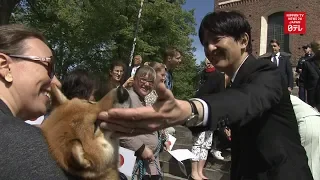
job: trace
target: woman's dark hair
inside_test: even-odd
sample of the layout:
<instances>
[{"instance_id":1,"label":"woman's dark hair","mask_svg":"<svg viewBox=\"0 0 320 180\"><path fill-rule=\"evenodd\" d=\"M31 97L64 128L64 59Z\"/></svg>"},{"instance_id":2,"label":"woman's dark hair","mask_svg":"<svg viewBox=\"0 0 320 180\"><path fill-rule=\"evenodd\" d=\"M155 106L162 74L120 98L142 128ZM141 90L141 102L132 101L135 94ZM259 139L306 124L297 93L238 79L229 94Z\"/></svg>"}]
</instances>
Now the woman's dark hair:
<instances>
[{"instance_id":1,"label":"woman's dark hair","mask_svg":"<svg viewBox=\"0 0 320 180\"><path fill-rule=\"evenodd\" d=\"M8 25L4 25L0 26L0 52L6 54L12 54L19 55L23 54L26 47L24 40L28 39L29 38L36 38L44 42L46 41L43 35L35 30L27 27L23 25L15 24L12 24Z\"/></svg>"},{"instance_id":2,"label":"woman's dark hair","mask_svg":"<svg viewBox=\"0 0 320 180\"><path fill-rule=\"evenodd\" d=\"M76 69L71 72L63 79L62 84L62 91L67 98L69 99L76 98L74 97L81 99L89 100L90 97L94 92L97 88L96 87L96 83L95 79L88 71L81 69Z\"/></svg>"},{"instance_id":3,"label":"woman's dark hair","mask_svg":"<svg viewBox=\"0 0 320 180\"><path fill-rule=\"evenodd\" d=\"M218 12L213 12L206 15L203 19L200 25L199 32L199 37L200 41L204 46L204 35L206 31L210 33L210 35L215 37L220 36L226 36L233 37L236 41L240 40L242 36L246 33L249 35L248 44L245 50L249 53L252 53L251 34L251 27L249 23L246 19L245 16L238 12L234 11L228 11L230 12L222 11L216 11Z\"/></svg>"}]
</instances>

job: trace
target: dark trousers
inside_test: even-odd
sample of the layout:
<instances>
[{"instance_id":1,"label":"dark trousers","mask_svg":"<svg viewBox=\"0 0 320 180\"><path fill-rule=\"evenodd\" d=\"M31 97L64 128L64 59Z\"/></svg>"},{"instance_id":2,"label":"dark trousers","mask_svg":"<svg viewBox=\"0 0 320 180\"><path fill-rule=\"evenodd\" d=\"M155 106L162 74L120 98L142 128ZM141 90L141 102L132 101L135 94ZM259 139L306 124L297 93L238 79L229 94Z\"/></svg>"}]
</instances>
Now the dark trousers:
<instances>
[{"instance_id":1,"label":"dark trousers","mask_svg":"<svg viewBox=\"0 0 320 180\"><path fill-rule=\"evenodd\" d=\"M313 89L307 90L307 102L310 106L314 107L316 105L315 100L315 92L316 94L315 88Z\"/></svg>"},{"instance_id":2,"label":"dark trousers","mask_svg":"<svg viewBox=\"0 0 320 180\"><path fill-rule=\"evenodd\" d=\"M306 102L306 91L304 87L305 86L299 86L299 94L298 92L299 97L302 101Z\"/></svg>"}]
</instances>

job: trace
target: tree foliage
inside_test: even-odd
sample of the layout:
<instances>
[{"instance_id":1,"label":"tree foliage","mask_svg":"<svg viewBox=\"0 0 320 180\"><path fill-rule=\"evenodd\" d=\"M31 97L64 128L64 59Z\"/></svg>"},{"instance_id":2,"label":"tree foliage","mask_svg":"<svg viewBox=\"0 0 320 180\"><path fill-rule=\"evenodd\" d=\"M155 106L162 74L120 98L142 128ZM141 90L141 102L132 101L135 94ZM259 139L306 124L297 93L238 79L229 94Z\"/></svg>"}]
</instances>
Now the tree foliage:
<instances>
[{"instance_id":1,"label":"tree foliage","mask_svg":"<svg viewBox=\"0 0 320 180\"><path fill-rule=\"evenodd\" d=\"M137 19L140 6L140 0L29 0L21 0L16 7L14 12L14 16L11 20L12 23L22 23L27 24L42 31L45 35L57 58L56 66L58 76L61 78L72 69L76 67L81 67L89 70L101 76L107 74L107 69L110 63L114 60L121 60L129 64L130 53L132 46ZM180 98L188 98L194 94L194 78L197 73L195 61L193 54L192 40L189 35L195 35L195 25L194 12L183 10L182 7L186 0L178 0L174 1L162 0L151 1L145 0L140 21L135 53L142 55L144 61L162 61L162 55L165 49L170 46L175 46L182 50L183 54L183 63L181 67L174 72L174 94Z\"/></svg>"},{"instance_id":2,"label":"tree foliage","mask_svg":"<svg viewBox=\"0 0 320 180\"><path fill-rule=\"evenodd\" d=\"M4 25L9 23L9 20L13 11L15 7L19 2L21 0L1 0L0 3L0 25Z\"/></svg>"}]
</instances>

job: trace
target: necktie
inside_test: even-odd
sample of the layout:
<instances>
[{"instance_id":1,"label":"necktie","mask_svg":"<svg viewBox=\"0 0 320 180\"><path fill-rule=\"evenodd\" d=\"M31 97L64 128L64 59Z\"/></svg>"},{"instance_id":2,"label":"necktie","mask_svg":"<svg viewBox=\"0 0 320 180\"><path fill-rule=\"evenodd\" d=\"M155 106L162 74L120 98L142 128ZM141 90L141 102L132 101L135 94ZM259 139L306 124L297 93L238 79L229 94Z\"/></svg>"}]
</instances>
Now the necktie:
<instances>
[{"instance_id":1,"label":"necktie","mask_svg":"<svg viewBox=\"0 0 320 180\"><path fill-rule=\"evenodd\" d=\"M275 54L273 57L273 62L277 67L277 59Z\"/></svg>"}]
</instances>

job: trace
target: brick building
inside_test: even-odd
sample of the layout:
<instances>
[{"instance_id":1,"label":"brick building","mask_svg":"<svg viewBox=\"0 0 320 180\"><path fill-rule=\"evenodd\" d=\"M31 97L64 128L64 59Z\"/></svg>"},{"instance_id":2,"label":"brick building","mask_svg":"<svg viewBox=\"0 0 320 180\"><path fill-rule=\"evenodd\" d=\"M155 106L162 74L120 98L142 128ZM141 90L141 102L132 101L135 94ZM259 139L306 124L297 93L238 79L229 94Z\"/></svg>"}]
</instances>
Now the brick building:
<instances>
[{"instance_id":1,"label":"brick building","mask_svg":"<svg viewBox=\"0 0 320 180\"><path fill-rule=\"evenodd\" d=\"M320 39L320 30L319 32L320 22L319 18L320 10L320 0L215 0L215 4L214 11L224 10L222 11L236 10L242 12L247 18L252 27L252 36L253 54L257 57L264 54L269 51L269 41L272 39L276 39L280 41L281 51L287 52L292 54L291 60L293 66L296 66L296 61L303 53L302 46L310 42L315 39ZM299 11L306 12L306 34L302 35L296 34L290 35L284 34L283 28L284 14L285 11Z\"/></svg>"}]
</instances>

